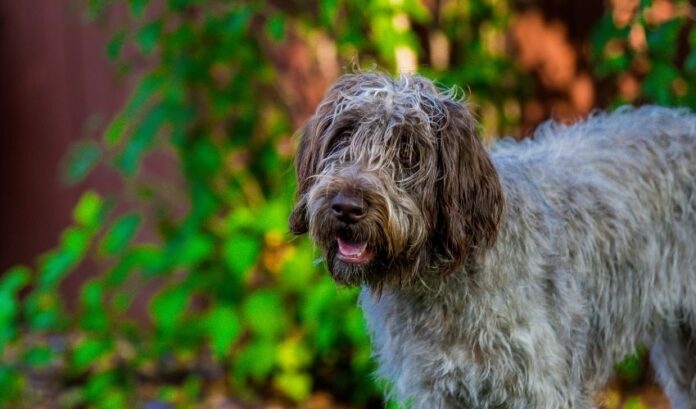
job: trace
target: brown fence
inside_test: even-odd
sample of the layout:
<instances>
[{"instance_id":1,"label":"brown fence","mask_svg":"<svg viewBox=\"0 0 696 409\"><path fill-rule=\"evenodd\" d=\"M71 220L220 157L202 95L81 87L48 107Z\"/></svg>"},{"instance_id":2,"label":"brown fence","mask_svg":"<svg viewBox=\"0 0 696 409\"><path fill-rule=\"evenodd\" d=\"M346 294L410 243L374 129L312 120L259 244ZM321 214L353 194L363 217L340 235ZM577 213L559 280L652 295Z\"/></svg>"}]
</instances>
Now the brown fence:
<instances>
[{"instance_id":1,"label":"brown fence","mask_svg":"<svg viewBox=\"0 0 696 409\"><path fill-rule=\"evenodd\" d=\"M37 254L49 249L57 242L61 229L69 223L72 207L85 185L103 188L113 185L108 175L98 172L78 187L68 187L60 181L59 167L61 159L72 142L87 137L93 137L104 125L123 100L127 86L116 78L114 67L107 60L104 49L108 38L108 28L85 22L81 1L59 0L7 0L0 2L0 271L17 263L30 263Z\"/></svg>"}]
</instances>

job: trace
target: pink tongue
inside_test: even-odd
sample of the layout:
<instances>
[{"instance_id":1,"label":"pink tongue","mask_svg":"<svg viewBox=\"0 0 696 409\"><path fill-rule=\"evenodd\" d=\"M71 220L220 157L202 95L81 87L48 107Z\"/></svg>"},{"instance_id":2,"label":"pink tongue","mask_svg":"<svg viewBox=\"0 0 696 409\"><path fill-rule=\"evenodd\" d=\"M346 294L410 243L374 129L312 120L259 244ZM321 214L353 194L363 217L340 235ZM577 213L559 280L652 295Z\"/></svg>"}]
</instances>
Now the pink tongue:
<instances>
[{"instance_id":1,"label":"pink tongue","mask_svg":"<svg viewBox=\"0 0 696 409\"><path fill-rule=\"evenodd\" d=\"M356 256L364 252L367 246L367 242L363 242L353 243L344 241L339 238L337 239L340 253L347 256Z\"/></svg>"}]
</instances>

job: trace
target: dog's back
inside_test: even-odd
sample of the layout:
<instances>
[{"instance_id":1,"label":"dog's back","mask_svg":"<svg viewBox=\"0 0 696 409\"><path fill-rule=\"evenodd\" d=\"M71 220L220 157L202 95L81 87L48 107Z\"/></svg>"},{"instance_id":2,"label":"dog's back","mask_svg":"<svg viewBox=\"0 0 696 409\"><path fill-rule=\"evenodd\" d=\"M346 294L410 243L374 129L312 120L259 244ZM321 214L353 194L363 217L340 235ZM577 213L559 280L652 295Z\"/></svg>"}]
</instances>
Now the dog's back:
<instances>
[{"instance_id":1,"label":"dog's back","mask_svg":"<svg viewBox=\"0 0 696 409\"><path fill-rule=\"evenodd\" d=\"M593 393L608 379L616 361L635 352L639 344L651 348L651 356L675 409L696 408L696 191L696 117L687 111L646 106L638 109L624 108L610 114L597 114L571 127L547 122L530 141L502 141L491 150L491 157L503 185L506 206L497 242L480 260L477 269L428 283L428 291L387 290L378 298L367 288L360 299L373 335L382 375L395 381L398 396L410 396L415 408L501 407L520 408L594 408Z\"/></svg>"},{"instance_id":2,"label":"dog's back","mask_svg":"<svg viewBox=\"0 0 696 409\"><path fill-rule=\"evenodd\" d=\"M492 157L503 183L508 206L502 242L525 242L523 259L539 260L536 271L533 265L527 272L532 280L552 279L556 286L564 282L576 287L555 302L563 304L573 297L583 305L581 310L567 312L584 315L587 342L577 346L585 349L584 372L596 378L584 380L592 384L604 382L611 368L607 365L635 351L638 345L653 346L652 357L676 407L695 408L696 376L696 117L688 111L656 107L621 108L611 114L597 114L582 122L569 126L549 123L541 127L532 140L520 143L503 142L493 150ZM571 319L563 323L560 316L558 325L571 335L577 335ZM497 250L510 254L509 246ZM551 290L561 295L563 287ZM521 223L514 220L520 215L525 220ZM558 277L564 274L570 277L566 280Z\"/></svg>"}]
</instances>

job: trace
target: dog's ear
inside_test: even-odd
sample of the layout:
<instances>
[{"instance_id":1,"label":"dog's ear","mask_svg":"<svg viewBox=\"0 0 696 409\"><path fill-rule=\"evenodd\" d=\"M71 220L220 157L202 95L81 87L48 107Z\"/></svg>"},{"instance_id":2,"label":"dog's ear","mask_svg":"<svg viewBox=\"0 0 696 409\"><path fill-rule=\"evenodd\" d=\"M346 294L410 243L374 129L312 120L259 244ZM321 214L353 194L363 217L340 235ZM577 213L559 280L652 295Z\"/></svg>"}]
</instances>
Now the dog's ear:
<instances>
[{"instance_id":1,"label":"dog's ear","mask_svg":"<svg viewBox=\"0 0 696 409\"><path fill-rule=\"evenodd\" d=\"M295 159L295 166L297 181L296 202L289 218L289 229L293 234L298 235L304 234L308 231L307 208L307 202L306 195L311 185L311 180L316 171L317 152L316 139L316 115L308 121L299 132L299 143Z\"/></svg>"},{"instance_id":2,"label":"dog's ear","mask_svg":"<svg viewBox=\"0 0 696 409\"><path fill-rule=\"evenodd\" d=\"M298 133L299 137L299 144L295 159L295 167L297 179L296 204L289 218L289 230L297 236L308 232L307 201L307 193L314 182L314 177L318 172L319 165L325 152L327 130L334 125L334 112L337 105L361 86L361 76L348 74L341 77L329 88L315 112Z\"/></svg>"},{"instance_id":3,"label":"dog's ear","mask_svg":"<svg viewBox=\"0 0 696 409\"><path fill-rule=\"evenodd\" d=\"M496 238L503 211L504 201L501 185L498 175L488 155L475 130L476 124L468 109L459 102L447 98L443 100L445 114L438 137L440 157L439 176L440 183L439 224L444 256L453 260L453 267L461 266L469 256L492 246Z\"/></svg>"}]
</instances>

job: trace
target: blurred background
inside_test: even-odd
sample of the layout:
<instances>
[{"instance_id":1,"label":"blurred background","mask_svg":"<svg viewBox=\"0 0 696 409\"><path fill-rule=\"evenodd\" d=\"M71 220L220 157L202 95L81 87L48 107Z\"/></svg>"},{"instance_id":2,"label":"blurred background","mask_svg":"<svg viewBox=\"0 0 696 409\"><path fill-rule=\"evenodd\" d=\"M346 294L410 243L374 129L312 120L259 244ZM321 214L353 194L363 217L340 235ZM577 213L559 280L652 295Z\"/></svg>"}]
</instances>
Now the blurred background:
<instances>
[{"instance_id":1,"label":"blurred background","mask_svg":"<svg viewBox=\"0 0 696 409\"><path fill-rule=\"evenodd\" d=\"M388 385L372 376L374 367L362 316L355 306L356 290L335 287L309 240L290 237L286 224L294 193L293 134L313 110L329 84L344 71L377 68L390 72L417 71L446 87L456 86L474 104L482 138L493 143L497 134L522 138L548 117L570 122L597 108L610 109L618 105L651 103L696 107L696 2L681 0L286 0L264 1L188 0L11 0L0 2L0 321L0 408L396 408L379 397ZM605 408L669 408L646 362L644 350L617 363L617 377L596 399Z\"/></svg>"}]
</instances>

